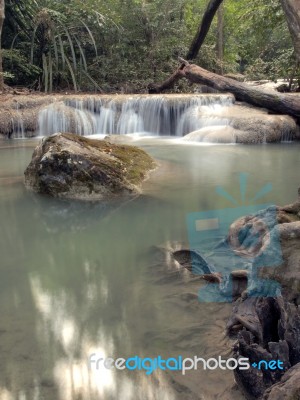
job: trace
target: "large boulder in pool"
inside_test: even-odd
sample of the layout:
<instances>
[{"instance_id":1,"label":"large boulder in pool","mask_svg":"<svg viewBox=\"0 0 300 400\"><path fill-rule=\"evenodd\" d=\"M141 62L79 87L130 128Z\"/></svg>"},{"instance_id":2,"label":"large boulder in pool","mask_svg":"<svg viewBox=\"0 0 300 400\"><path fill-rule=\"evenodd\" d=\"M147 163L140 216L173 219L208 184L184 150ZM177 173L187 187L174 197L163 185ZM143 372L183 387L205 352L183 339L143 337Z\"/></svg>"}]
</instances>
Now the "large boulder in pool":
<instances>
[{"instance_id":1,"label":"large boulder in pool","mask_svg":"<svg viewBox=\"0 0 300 400\"><path fill-rule=\"evenodd\" d=\"M97 200L108 199L123 195L137 195L140 191L140 185L146 178L149 171L155 167L155 162L146 152L134 146L113 144L106 141L90 139L69 133L58 133L42 140L34 152L30 163L25 172L25 183L26 187L38 193L45 194L55 197L85 200Z\"/></svg>"}]
</instances>

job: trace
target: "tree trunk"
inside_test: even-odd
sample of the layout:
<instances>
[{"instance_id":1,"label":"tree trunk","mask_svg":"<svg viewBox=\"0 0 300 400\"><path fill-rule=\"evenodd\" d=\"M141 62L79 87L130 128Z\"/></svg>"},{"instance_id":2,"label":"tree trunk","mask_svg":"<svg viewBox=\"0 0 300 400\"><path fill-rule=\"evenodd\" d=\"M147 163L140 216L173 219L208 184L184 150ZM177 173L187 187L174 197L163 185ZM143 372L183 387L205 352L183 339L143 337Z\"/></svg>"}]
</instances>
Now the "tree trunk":
<instances>
[{"instance_id":1,"label":"tree trunk","mask_svg":"<svg viewBox=\"0 0 300 400\"><path fill-rule=\"evenodd\" d=\"M232 79L224 77L206 70L196 65L186 63L184 67L181 71L181 75L185 77L193 83L198 83L207 85L217 90L234 94L237 100L246 102L253 105L266 108L273 112L290 115L294 117L300 118L300 98L295 96L282 94L274 92L262 90L244 83L238 82Z\"/></svg>"},{"instance_id":2,"label":"tree trunk","mask_svg":"<svg viewBox=\"0 0 300 400\"><path fill-rule=\"evenodd\" d=\"M201 23L195 36L192 42L186 57L189 60L193 60L197 56L202 45L206 37L209 30L214 17L220 5L222 4L223 0L210 0L206 10L203 16ZM160 84L155 84L153 83L148 85L149 93L159 93L165 90L173 87L174 85L183 75L179 72L183 69L184 65L181 65L179 69L173 73L170 77Z\"/></svg>"},{"instance_id":3,"label":"tree trunk","mask_svg":"<svg viewBox=\"0 0 300 400\"><path fill-rule=\"evenodd\" d=\"M217 30L217 31L216 52L219 65L218 67L218 71L222 76L223 72L223 68L224 50L224 4L222 3L219 8L217 14L218 19Z\"/></svg>"},{"instance_id":4,"label":"tree trunk","mask_svg":"<svg viewBox=\"0 0 300 400\"><path fill-rule=\"evenodd\" d=\"M285 13L288 25L289 31L290 31L294 47L297 64L300 65L300 0L280 0L283 9Z\"/></svg>"},{"instance_id":5,"label":"tree trunk","mask_svg":"<svg viewBox=\"0 0 300 400\"><path fill-rule=\"evenodd\" d=\"M196 58L203 43L207 35L214 17L219 8L223 1L224 0L210 0L206 10L204 14L200 25L191 45L186 57L188 61Z\"/></svg>"},{"instance_id":6,"label":"tree trunk","mask_svg":"<svg viewBox=\"0 0 300 400\"><path fill-rule=\"evenodd\" d=\"M2 61L2 44L1 46L2 40L2 31L5 15L5 2L4 0L0 0L0 91L2 92L4 88L3 66Z\"/></svg>"}]
</instances>

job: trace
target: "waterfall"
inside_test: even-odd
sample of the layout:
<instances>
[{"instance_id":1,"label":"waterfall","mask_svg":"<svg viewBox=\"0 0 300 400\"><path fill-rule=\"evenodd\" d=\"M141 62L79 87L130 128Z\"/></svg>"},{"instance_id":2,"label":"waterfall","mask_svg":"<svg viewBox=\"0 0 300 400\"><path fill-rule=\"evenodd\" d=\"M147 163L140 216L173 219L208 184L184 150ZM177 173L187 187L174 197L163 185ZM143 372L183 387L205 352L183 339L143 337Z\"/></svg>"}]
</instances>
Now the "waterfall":
<instances>
[{"instance_id":1,"label":"waterfall","mask_svg":"<svg viewBox=\"0 0 300 400\"><path fill-rule=\"evenodd\" d=\"M40 111L38 119L39 133L40 136L47 136L59 132L70 132L85 136L95 134L97 129L96 119L94 115L83 108L83 103L81 102L76 103L77 108L68 106L62 101L51 104Z\"/></svg>"},{"instance_id":2,"label":"waterfall","mask_svg":"<svg viewBox=\"0 0 300 400\"><path fill-rule=\"evenodd\" d=\"M209 126L219 126L228 125L228 119L214 116L213 112L216 107L224 109L233 105L234 100L232 95L208 94L196 94L194 95L124 95L102 96L85 96L74 98L62 98L41 109L38 117L39 135L47 136L57 132L72 132L84 136L96 134L137 134L182 136L189 132Z\"/></svg>"},{"instance_id":3,"label":"waterfall","mask_svg":"<svg viewBox=\"0 0 300 400\"><path fill-rule=\"evenodd\" d=\"M203 128L215 126L228 126L231 120L222 115L227 111L229 105L219 104L214 104L202 105L195 104L195 105L187 107L181 116L178 123L176 130L178 136L183 136L188 133L199 130Z\"/></svg>"},{"instance_id":4,"label":"waterfall","mask_svg":"<svg viewBox=\"0 0 300 400\"><path fill-rule=\"evenodd\" d=\"M300 131L292 117L285 115L270 115L267 111L241 103L234 104L235 100L233 95L212 93L202 94L136 95L79 95L29 96L13 102L11 109L3 109L2 128L2 133L11 137L20 138L39 136L47 136L60 132L69 132L84 136L105 135L168 136L183 138L184 142L229 143L256 143L289 142L300 138Z\"/></svg>"},{"instance_id":5,"label":"waterfall","mask_svg":"<svg viewBox=\"0 0 300 400\"><path fill-rule=\"evenodd\" d=\"M25 133L23 117L19 107L19 105L20 104L16 103L16 107L15 111L14 116L11 120L11 123L13 135L16 138L25 138Z\"/></svg>"}]
</instances>

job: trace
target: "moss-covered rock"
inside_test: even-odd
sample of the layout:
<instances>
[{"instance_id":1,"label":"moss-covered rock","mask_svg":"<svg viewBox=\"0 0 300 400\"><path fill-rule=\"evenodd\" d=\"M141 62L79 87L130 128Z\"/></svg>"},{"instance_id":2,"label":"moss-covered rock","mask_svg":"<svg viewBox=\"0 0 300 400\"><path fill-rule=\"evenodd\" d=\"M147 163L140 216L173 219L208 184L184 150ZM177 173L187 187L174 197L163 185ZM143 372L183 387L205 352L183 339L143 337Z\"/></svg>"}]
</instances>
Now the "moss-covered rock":
<instances>
[{"instance_id":1,"label":"moss-covered rock","mask_svg":"<svg viewBox=\"0 0 300 400\"><path fill-rule=\"evenodd\" d=\"M88 200L98 200L110 198L122 195L137 195L140 191L139 186L146 178L149 171L155 167L155 162L149 155L142 150L134 146L124 145L117 145L101 140L88 139L80 136L68 133L58 133L42 140L34 152L30 163L25 172L25 183L26 187L38 193L50 195L54 197Z\"/></svg>"}]
</instances>

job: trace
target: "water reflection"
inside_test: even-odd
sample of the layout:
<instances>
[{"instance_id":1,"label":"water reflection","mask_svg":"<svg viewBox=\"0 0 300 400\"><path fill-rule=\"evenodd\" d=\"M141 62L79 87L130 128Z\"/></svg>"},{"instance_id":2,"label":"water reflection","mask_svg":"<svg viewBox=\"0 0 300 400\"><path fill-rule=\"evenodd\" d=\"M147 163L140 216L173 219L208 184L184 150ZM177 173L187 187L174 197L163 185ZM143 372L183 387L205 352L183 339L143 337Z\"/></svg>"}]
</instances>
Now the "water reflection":
<instances>
[{"instance_id":1,"label":"water reflection","mask_svg":"<svg viewBox=\"0 0 300 400\"><path fill-rule=\"evenodd\" d=\"M53 372L54 381L59 391L59 399L68 400L80 398L85 399L113 398L132 399L151 399L171 400L175 398L169 393L170 389L164 390L161 386L166 385L162 376L158 374L155 378L158 382L154 383L149 379L141 374L135 382L127 377L117 377L118 372L106 369L101 362L97 370L89 368L88 360L90 355L96 353L98 357L107 358L116 353L113 337L105 334L105 330L100 325L96 334L93 339L89 334L72 316L71 311L74 305L70 298L62 291L54 296L45 288L43 288L38 277L31 277L30 282L34 303L39 314L37 319L36 330L37 336L43 339L46 346L51 346L54 335L55 347L61 347L62 353L55 361ZM102 281L102 289L100 293L106 301L108 289ZM156 387L159 381L160 390Z\"/></svg>"},{"instance_id":2,"label":"water reflection","mask_svg":"<svg viewBox=\"0 0 300 400\"><path fill-rule=\"evenodd\" d=\"M86 333L79 337L81 329L78 323L72 316L70 311L74 307L71 300L63 290L54 297L44 288L42 288L39 278L36 277L31 279L31 289L36 307L40 314L40 321L38 321L36 328L38 336L44 338L47 345L50 346L52 341L49 335L49 333L54 335L56 346L61 346L63 355L55 361L53 372L54 379L59 390L60 398L67 400L77 398L80 396L87 399L97 395L103 395L107 390L111 391L115 391L115 380L112 372L103 367L96 371L91 371L87 362L89 355L95 352L105 358L110 354L113 354L113 343L111 338L107 338L100 330L98 334L99 342L92 342Z\"/></svg>"}]
</instances>

